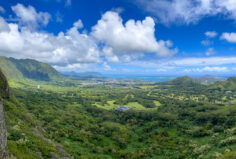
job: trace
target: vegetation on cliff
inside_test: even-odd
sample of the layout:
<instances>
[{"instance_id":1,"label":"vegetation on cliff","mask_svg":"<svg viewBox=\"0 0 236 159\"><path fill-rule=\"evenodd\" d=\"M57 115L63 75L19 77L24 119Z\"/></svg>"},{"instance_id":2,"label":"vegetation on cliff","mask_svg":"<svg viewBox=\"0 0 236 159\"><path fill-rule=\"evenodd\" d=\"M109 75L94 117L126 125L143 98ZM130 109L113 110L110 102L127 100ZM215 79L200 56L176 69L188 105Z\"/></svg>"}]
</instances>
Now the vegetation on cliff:
<instances>
[{"instance_id":1,"label":"vegetation on cliff","mask_svg":"<svg viewBox=\"0 0 236 159\"><path fill-rule=\"evenodd\" d=\"M8 84L7 80L5 76L2 72L0 68L0 97L5 98L9 97L10 95L9 87Z\"/></svg>"}]
</instances>

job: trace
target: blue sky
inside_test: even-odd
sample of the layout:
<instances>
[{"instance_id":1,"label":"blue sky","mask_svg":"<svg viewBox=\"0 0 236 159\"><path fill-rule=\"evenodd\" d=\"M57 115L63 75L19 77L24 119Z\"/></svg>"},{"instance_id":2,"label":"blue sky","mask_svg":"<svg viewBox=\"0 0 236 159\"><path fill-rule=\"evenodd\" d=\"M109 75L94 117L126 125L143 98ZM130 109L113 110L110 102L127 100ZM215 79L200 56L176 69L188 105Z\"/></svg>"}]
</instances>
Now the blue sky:
<instances>
[{"instance_id":1,"label":"blue sky","mask_svg":"<svg viewBox=\"0 0 236 159\"><path fill-rule=\"evenodd\" d=\"M61 72L100 72L106 74L175 75L206 75L204 74L236 76L236 0L152 0L36 0L32 1L28 0L9 0L7 1L0 1L0 55L9 57L20 58L29 58L48 63Z\"/></svg>"}]
</instances>

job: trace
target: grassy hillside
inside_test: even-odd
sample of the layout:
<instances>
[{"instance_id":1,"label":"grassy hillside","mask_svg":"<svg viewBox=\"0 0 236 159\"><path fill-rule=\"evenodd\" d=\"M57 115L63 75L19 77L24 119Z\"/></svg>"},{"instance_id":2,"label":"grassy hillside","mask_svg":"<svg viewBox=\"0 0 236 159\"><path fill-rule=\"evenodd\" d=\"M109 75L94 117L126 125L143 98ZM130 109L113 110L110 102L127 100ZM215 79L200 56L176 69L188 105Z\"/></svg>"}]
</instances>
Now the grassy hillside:
<instances>
[{"instance_id":1,"label":"grassy hillside","mask_svg":"<svg viewBox=\"0 0 236 159\"><path fill-rule=\"evenodd\" d=\"M62 76L53 68L49 65L44 63L29 59L20 59L20 60L12 58L0 57L0 67L9 80L21 80L27 78L25 79L30 79L44 81L49 81L57 79L60 79Z\"/></svg>"}]
</instances>

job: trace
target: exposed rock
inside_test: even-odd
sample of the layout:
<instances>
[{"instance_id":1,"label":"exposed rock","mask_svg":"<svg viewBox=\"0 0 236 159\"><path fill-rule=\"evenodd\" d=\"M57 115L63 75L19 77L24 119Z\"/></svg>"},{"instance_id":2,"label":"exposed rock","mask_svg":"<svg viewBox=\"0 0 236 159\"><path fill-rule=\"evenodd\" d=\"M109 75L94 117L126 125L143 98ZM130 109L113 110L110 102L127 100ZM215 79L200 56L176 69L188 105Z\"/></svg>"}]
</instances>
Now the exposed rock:
<instances>
[{"instance_id":1,"label":"exposed rock","mask_svg":"<svg viewBox=\"0 0 236 159\"><path fill-rule=\"evenodd\" d=\"M5 120L4 116L3 107L2 101L0 98L0 159L8 159L8 156L6 148L7 140L6 129L5 124Z\"/></svg>"},{"instance_id":2,"label":"exposed rock","mask_svg":"<svg viewBox=\"0 0 236 159\"><path fill-rule=\"evenodd\" d=\"M7 131L5 126L5 122L3 106L2 98L8 98L10 97L9 88L7 81L5 77L1 71L0 69L0 159L8 159L8 156L6 148L7 142Z\"/></svg>"}]
</instances>

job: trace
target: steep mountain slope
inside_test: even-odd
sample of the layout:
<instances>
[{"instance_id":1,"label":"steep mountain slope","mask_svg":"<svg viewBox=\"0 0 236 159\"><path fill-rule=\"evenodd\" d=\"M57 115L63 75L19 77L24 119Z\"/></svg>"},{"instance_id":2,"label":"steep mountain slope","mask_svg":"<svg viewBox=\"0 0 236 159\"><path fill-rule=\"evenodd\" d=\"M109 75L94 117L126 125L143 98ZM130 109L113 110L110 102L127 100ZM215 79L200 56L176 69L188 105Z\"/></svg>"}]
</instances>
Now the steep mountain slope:
<instances>
[{"instance_id":1,"label":"steep mountain slope","mask_svg":"<svg viewBox=\"0 0 236 159\"><path fill-rule=\"evenodd\" d=\"M12 79L19 80L24 78L23 75L17 68L8 58L1 56L0 57L0 67L2 71L6 76L8 79Z\"/></svg>"},{"instance_id":2,"label":"steep mountain slope","mask_svg":"<svg viewBox=\"0 0 236 159\"><path fill-rule=\"evenodd\" d=\"M35 60L27 59L17 59L4 57L0 57L0 67L5 75L6 75L8 79L21 80L25 78L36 80L47 81L49 81L61 78L62 76L53 68L49 65Z\"/></svg>"}]
</instances>

